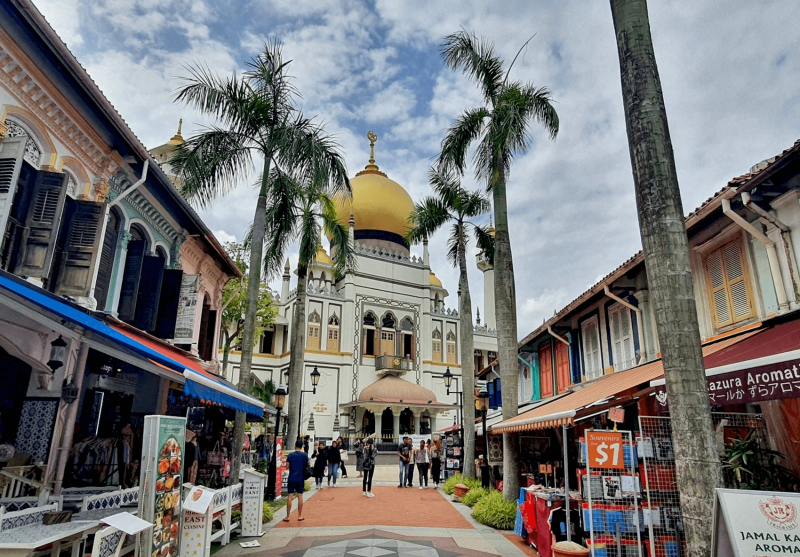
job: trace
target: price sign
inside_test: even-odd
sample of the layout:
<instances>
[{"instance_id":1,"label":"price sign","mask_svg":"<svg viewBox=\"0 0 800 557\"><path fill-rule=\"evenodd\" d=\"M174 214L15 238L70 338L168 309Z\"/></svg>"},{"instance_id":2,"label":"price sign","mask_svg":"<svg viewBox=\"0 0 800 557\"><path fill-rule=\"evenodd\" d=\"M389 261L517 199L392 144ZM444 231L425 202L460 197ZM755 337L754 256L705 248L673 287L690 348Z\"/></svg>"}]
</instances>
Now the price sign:
<instances>
[{"instance_id":1,"label":"price sign","mask_svg":"<svg viewBox=\"0 0 800 557\"><path fill-rule=\"evenodd\" d=\"M586 437L588 454L589 468L624 469L624 462L622 434L618 432L594 431L586 431Z\"/></svg>"}]
</instances>

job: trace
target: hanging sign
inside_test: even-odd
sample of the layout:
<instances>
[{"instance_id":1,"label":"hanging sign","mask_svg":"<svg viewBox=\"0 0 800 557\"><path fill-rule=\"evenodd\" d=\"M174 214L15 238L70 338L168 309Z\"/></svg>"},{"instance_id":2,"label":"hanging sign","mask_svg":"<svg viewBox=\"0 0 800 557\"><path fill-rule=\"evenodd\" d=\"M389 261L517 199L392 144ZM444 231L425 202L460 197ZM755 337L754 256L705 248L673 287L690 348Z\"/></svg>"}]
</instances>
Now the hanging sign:
<instances>
[{"instance_id":1,"label":"hanging sign","mask_svg":"<svg viewBox=\"0 0 800 557\"><path fill-rule=\"evenodd\" d=\"M618 432L604 431L594 431L590 430L586 432L589 467L593 469L624 469L624 460L622 434Z\"/></svg>"},{"instance_id":2,"label":"hanging sign","mask_svg":"<svg viewBox=\"0 0 800 557\"><path fill-rule=\"evenodd\" d=\"M265 533L262 528L263 514L263 506L266 477L267 476L249 469L244 471L244 480L242 496L242 516L241 525L243 537L251 537L260 536Z\"/></svg>"},{"instance_id":3,"label":"hanging sign","mask_svg":"<svg viewBox=\"0 0 800 557\"><path fill-rule=\"evenodd\" d=\"M178 344L191 344L194 340L195 317L197 305L200 275L183 275L179 298L174 338L173 337L172 342Z\"/></svg>"},{"instance_id":4,"label":"hanging sign","mask_svg":"<svg viewBox=\"0 0 800 557\"><path fill-rule=\"evenodd\" d=\"M624 416L625 412L623 408L617 408L610 408L608 411L608 419L613 422L620 423L624 422Z\"/></svg>"},{"instance_id":5,"label":"hanging sign","mask_svg":"<svg viewBox=\"0 0 800 557\"><path fill-rule=\"evenodd\" d=\"M712 550L712 557L773 557L800 554L800 525L798 521L798 509L800 509L800 494L792 493L723 489L716 489L714 516L714 532Z\"/></svg>"}]
</instances>

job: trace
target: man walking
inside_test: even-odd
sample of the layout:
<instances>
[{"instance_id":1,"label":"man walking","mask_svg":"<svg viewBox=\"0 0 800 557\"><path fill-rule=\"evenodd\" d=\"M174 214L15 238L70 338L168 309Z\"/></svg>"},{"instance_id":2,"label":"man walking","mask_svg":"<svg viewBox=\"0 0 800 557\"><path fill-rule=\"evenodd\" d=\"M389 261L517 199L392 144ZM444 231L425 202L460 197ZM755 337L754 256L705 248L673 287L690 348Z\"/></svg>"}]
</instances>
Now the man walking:
<instances>
[{"instance_id":1,"label":"man walking","mask_svg":"<svg viewBox=\"0 0 800 557\"><path fill-rule=\"evenodd\" d=\"M303 509L303 497L305 476L305 472L308 467L309 459L308 455L303 451L303 440L298 438L295 443L295 450L287 456L287 461L289 468L289 473L287 486L288 490L287 512L283 522L290 522L289 518L292 508L293 495L297 493L298 505L298 521L305 521L302 515Z\"/></svg>"},{"instance_id":2,"label":"man walking","mask_svg":"<svg viewBox=\"0 0 800 557\"><path fill-rule=\"evenodd\" d=\"M401 488L405 486L407 481L411 452L411 448L407 441L408 439L405 435L399 445L397 453L399 458L399 483L398 487Z\"/></svg>"}]
</instances>

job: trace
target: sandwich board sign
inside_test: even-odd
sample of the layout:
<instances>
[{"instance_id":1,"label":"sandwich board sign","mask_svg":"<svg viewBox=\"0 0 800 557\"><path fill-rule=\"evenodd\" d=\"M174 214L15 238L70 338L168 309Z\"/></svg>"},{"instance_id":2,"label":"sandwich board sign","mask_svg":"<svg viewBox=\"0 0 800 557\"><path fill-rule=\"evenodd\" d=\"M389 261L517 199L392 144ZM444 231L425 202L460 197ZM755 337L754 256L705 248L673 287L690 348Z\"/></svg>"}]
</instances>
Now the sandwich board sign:
<instances>
[{"instance_id":1,"label":"sandwich board sign","mask_svg":"<svg viewBox=\"0 0 800 557\"><path fill-rule=\"evenodd\" d=\"M244 473L244 481L242 497L242 518L241 523L242 533L242 537L252 537L261 536L265 533L262 528L264 495L266 482L266 476L253 470L247 469Z\"/></svg>"},{"instance_id":2,"label":"sandwich board sign","mask_svg":"<svg viewBox=\"0 0 800 557\"><path fill-rule=\"evenodd\" d=\"M714 533L712 549L712 557L773 557L800 554L800 525L798 514L800 507L800 494L794 493L724 489L716 489L714 516Z\"/></svg>"}]
</instances>

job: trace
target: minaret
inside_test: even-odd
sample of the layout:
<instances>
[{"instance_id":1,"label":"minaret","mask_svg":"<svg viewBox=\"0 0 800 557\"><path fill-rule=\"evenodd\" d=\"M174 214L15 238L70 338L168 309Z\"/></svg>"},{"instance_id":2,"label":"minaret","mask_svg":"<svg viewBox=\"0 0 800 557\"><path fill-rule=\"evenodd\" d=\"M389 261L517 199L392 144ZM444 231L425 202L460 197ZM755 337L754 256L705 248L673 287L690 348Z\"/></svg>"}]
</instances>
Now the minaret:
<instances>
[{"instance_id":1,"label":"minaret","mask_svg":"<svg viewBox=\"0 0 800 557\"><path fill-rule=\"evenodd\" d=\"M428 241L427 236L423 238L423 265L427 267L429 267L429 256Z\"/></svg>"},{"instance_id":2,"label":"minaret","mask_svg":"<svg viewBox=\"0 0 800 557\"><path fill-rule=\"evenodd\" d=\"M151 150L151 153L158 162L164 172L175 186L179 188L183 180L174 173L170 163L171 159L178 147L185 142L182 136L182 118L179 121L177 132L168 142Z\"/></svg>"},{"instance_id":3,"label":"minaret","mask_svg":"<svg viewBox=\"0 0 800 557\"><path fill-rule=\"evenodd\" d=\"M284 269L282 286L281 293L281 302L286 303L289 297L290 287L290 266L289 259L287 258Z\"/></svg>"},{"instance_id":4,"label":"minaret","mask_svg":"<svg viewBox=\"0 0 800 557\"><path fill-rule=\"evenodd\" d=\"M496 329L495 306L494 281L494 270L484 252L479 252L476 257L478 269L482 271L484 276L484 311L485 325L490 329ZM492 237L496 234L490 216L490 223L489 232Z\"/></svg>"}]
</instances>

